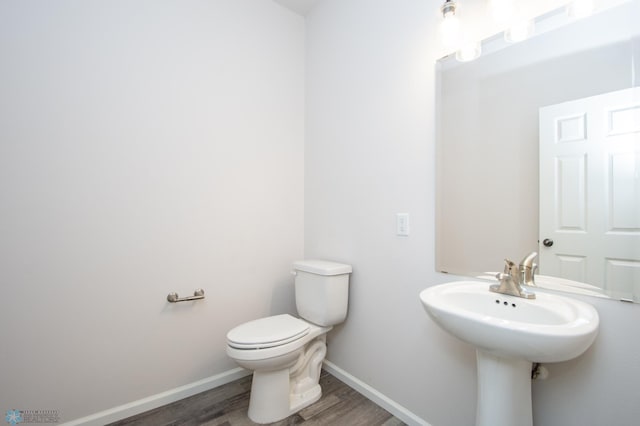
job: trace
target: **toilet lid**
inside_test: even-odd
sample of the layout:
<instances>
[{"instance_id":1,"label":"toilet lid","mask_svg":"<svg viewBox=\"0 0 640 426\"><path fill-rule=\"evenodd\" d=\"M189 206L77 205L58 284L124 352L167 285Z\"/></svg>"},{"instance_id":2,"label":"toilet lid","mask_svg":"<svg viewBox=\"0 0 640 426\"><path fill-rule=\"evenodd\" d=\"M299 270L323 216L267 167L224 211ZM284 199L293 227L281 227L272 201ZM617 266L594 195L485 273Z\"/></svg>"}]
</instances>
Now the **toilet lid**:
<instances>
[{"instance_id":1,"label":"toilet lid","mask_svg":"<svg viewBox=\"0 0 640 426\"><path fill-rule=\"evenodd\" d=\"M284 314L251 321L243 324L229 331L227 335L228 344L232 347L242 349L253 349L266 348L278 346L294 341L308 334L310 327L307 323L288 314Z\"/></svg>"}]
</instances>

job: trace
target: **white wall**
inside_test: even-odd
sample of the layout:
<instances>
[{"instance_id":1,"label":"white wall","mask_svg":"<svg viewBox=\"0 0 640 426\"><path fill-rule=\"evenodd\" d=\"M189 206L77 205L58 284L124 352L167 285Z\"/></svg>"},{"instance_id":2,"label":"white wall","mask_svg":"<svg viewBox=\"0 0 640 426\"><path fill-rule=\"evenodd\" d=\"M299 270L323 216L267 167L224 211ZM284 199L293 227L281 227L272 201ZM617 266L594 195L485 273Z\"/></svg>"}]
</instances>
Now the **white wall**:
<instances>
[{"instance_id":1,"label":"white wall","mask_svg":"<svg viewBox=\"0 0 640 426\"><path fill-rule=\"evenodd\" d=\"M307 18L307 69L304 73L304 20L266 0L130 1L13 0L0 2L0 283L3 303L0 312L0 409L60 409L63 422L233 369L224 352L224 334L234 324L266 314L293 310L289 263L303 254L353 263L349 318L330 335L329 357L334 363L436 426L472 424L475 410L475 371L473 350L439 330L421 309L417 293L426 287L452 278L434 273L434 62L438 49L435 28L440 0L323 0ZM636 424L640 409L636 402L640 346L632 325L640 320L639 306L593 300L602 317L602 332L591 351L576 361L549 366L551 379L534 384L534 412L537 425ZM186 295L203 286L208 299L193 304L167 305L165 298L170 290ZM411 213L411 236L395 237L395 213ZM306 144L302 145L306 110Z\"/></svg>"},{"instance_id":2,"label":"white wall","mask_svg":"<svg viewBox=\"0 0 640 426\"><path fill-rule=\"evenodd\" d=\"M420 289L455 278L434 273L434 98L435 76L434 63L440 49L435 25L441 0L324 0L307 17L306 145L305 166L305 255L325 257L351 263L354 268L351 284L349 315L345 323L330 334L328 359L435 426L469 425L474 423L476 386L474 350L441 332L423 311L418 298ZM534 419L537 426L628 425L637 424L640 413L636 394L640 377L640 343L632 325L640 321L640 307L619 302L591 299L600 313L603 331L587 354L577 360L548 366L552 376L547 381L534 383ZM395 213L411 213L411 236L395 237Z\"/></svg>"},{"instance_id":3,"label":"white wall","mask_svg":"<svg viewBox=\"0 0 640 426\"><path fill-rule=\"evenodd\" d=\"M475 360L473 352L462 344L449 338L428 319L417 296L423 288L447 280L434 272L434 64L438 46L432 39L439 5L434 1L412 0L326 0L317 6L307 18L307 47L305 191L305 256L325 257L351 263L353 267L348 318L329 338L329 360L436 426L472 424L475 412ZM410 212L410 237L395 237L395 214Z\"/></svg>"},{"instance_id":4,"label":"white wall","mask_svg":"<svg viewBox=\"0 0 640 426\"><path fill-rule=\"evenodd\" d=\"M168 0L56 1L7 0L0 2L0 298L0 413L10 409L58 409L62 422L88 415L221 373L235 367L225 354L225 333L233 326L257 316L294 310L290 263L303 256L304 19L268 0ZM174 290L184 297L201 286L207 294L203 302L169 305L165 296Z\"/></svg>"}]
</instances>

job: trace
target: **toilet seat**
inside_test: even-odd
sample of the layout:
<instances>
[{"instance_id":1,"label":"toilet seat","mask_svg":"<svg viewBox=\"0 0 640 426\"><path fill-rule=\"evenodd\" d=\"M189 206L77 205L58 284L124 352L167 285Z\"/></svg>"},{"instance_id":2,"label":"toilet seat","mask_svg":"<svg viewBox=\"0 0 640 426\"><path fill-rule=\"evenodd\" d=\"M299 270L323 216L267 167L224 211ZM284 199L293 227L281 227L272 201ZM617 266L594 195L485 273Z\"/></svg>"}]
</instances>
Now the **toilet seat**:
<instances>
[{"instance_id":1,"label":"toilet seat","mask_svg":"<svg viewBox=\"0 0 640 426\"><path fill-rule=\"evenodd\" d=\"M310 329L310 325L304 321L287 314L283 314L259 319L248 322L236 327L227 333L227 339L228 345L233 348L250 350L270 348L284 345L295 341L307 335Z\"/></svg>"}]
</instances>

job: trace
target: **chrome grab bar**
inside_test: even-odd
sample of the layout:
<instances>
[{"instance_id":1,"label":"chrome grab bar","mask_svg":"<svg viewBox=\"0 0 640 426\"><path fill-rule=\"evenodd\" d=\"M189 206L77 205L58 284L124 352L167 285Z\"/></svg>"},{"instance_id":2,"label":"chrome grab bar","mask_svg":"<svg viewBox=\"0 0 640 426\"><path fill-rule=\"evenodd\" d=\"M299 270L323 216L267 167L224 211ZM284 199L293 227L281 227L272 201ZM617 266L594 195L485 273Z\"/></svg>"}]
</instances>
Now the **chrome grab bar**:
<instances>
[{"instance_id":1,"label":"chrome grab bar","mask_svg":"<svg viewBox=\"0 0 640 426\"><path fill-rule=\"evenodd\" d=\"M173 303L188 301L190 301L204 299L204 290L202 289L196 289L193 296L184 297L180 298L177 293L173 292L168 294L167 299L168 302Z\"/></svg>"}]
</instances>

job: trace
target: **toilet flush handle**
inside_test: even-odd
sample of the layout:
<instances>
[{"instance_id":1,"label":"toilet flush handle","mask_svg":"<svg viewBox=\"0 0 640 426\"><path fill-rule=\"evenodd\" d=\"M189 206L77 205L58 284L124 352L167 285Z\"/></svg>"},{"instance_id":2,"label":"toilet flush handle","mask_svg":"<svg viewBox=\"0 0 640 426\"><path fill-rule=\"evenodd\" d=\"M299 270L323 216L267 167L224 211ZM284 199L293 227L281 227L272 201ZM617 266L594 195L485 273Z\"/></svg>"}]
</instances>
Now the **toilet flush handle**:
<instances>
[{"instance_id":1,"label":"toilet flush handle","mask_svg":"<svg viewBox=\"0 0 640 426\"><path fill-rule=\"evenodd\" d=\"M297 276L297 271L293 270L290 271L291 275L296 276Z\"/></svg>"}]
</instances>

